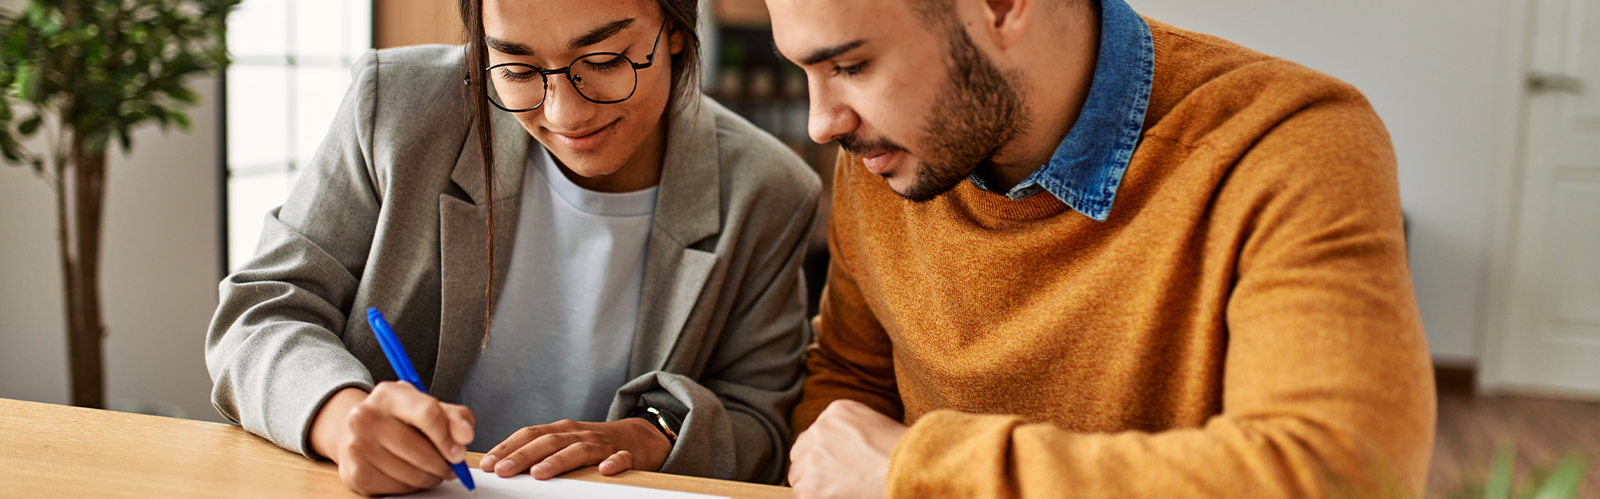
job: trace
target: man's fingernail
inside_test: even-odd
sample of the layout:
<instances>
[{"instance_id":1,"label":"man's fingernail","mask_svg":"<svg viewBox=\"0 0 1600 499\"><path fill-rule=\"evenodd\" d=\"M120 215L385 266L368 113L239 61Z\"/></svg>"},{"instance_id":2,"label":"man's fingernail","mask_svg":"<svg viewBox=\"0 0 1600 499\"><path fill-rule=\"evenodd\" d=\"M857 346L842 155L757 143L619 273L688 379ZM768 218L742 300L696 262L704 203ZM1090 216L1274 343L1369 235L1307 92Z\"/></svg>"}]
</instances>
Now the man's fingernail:
<instances>
[{"instance_id":1,"label":"man's fingernail","mask_svg":"<svg viewBox=\"0 0 1600 499\"><path fill-rule=\"evenodd\" d=\"M451 448L450 453L451 454L450 459L452 463L460 462L464 462L465 456L465 450L463 446L459 445L456 445Z\"/></svg>"},{"instance_id":2,"label":"man's fingernail","mask_svg":"<svg viewBox=\"0 0 1600 499\"><path fill-rule=\"evenodd\" d=\"M499 461L495 466L496 470L502 472L509 471L513 468L514 464L513 460L508 459L503 461Z\"/></svg>"},{"instance_id":3,"label":"man's fingernail","mask_svg":"<svg viewBox=\"0 0 1600 499\"><path fill-rule=\"evenodd\" d=\"M530 471L534 474L539 475L547 474L550 470L551 466L546 463L541 463L533 467L534 468Z\"/></svg>"},{"instance_id":4,"label":"man's fingernail","mask_svg":"<svg viewBox=\"0 0 1600 499\"><path fill-rule=\"evenodd\" d=\"M498 459L498 457L494 455L490 454L484 456L480 461L479 466L480 468L493 466L493 465Z\"/></svg>"}]
</instances>

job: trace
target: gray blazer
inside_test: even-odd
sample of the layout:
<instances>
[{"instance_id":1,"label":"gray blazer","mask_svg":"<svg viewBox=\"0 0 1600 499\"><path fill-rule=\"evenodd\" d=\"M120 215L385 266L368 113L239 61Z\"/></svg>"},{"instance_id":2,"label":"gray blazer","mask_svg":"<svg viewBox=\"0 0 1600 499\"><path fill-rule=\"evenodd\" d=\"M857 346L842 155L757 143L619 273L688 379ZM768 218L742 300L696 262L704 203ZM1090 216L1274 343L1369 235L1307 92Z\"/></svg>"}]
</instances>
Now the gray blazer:
<instances>
[{"instance_id":1,"label":"gray blazer","mask_svg":"<svg viewBox=\"0 0 1600 499\"><path fill-rule=\"evenodd\" d=\"M212 401L221 414L283 447L313 457L307 439L314 416L328 396L345 387L371 388L375 381L397 379L363 317L368 307L379 307L392 322L427 389L441 400L453 401L484 340L486 203L477 140L465 114L461 47L427 46L369 52L352 67L353 83L326 138L283 206L267 214L255 257L220 284L220 304L208 332L205 356L214 385ZM790 434L789 413L802 384L804 347L810 342L801 266L821 187L817 176L782 144L708 98L671 107L666 148L626 384L617 391L607 419L622 419L644 404L675 412L683 422L680 437L661 472L770 483L782 480ZM493 111L496 164L496 283L504 283L517 225L526 153L532 139L511 114Z\"/></svg>"}]
</instances>

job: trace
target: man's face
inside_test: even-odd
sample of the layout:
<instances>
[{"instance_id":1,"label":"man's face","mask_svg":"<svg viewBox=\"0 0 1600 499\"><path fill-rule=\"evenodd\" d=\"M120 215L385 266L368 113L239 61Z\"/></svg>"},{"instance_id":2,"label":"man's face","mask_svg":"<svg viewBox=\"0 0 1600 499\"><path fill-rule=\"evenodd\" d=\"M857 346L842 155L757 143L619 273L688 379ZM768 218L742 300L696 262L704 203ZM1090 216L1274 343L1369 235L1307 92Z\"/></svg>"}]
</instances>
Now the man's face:
<instances>
[{"instance_id":1,"label":"man's face","mask_svg":"<svg viewBox=\"0 0 1600 499\"><path fill-rule=\"evenodd\" d=\"M806 70L811 102L808 133L819 144L836 139L844 149L861 158L868 170L885 178L892 189L907 199L925 202L954 187L1026 126L1020 93L1014 79L995 67L968 37L951 12L949 20L930 20L916 14L907 0L768 0L778 50Z\"/></svg>"}]
</instances>

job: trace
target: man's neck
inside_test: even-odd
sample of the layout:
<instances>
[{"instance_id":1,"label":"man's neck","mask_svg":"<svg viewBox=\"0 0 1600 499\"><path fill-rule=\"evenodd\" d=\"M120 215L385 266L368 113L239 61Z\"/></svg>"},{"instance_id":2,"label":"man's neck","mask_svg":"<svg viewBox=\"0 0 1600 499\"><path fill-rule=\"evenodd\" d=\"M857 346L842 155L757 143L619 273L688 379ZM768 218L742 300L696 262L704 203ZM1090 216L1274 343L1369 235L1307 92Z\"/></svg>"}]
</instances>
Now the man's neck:
<instances>
[{"instance_id":1,"label":"man's neck","mask_svg":"<svg viewBox=\"0 0 1600 499\"><path fill-rule=\"evenodd\" d=\"M1053 19L1030 30L1029 39L1017 47L1023 75L1022 89L1028 121L1033 124L1000 148L990 162L976 171L990 188L999 192L1009 191L1047 163L1071 130L1086 102L1094 76L1100 40L1100 8L1097 2L1086 1L1066 12L1042 12L1040 17Z\"/></svg>"}]
</instances>

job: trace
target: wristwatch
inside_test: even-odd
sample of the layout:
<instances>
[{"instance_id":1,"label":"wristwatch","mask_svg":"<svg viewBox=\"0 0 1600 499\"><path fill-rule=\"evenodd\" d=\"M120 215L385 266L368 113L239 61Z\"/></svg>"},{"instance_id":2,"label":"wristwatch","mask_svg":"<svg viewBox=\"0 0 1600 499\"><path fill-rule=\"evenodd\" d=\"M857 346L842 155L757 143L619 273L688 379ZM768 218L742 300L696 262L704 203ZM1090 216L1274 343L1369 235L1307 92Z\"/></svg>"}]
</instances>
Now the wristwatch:
<instances>
[{"instance_id":1,"label":"wristwatch","mask_svg":"<svg viewBox=\"0 0 1600 499\"><path fill-rule=\"evenodd\" d=\"M659 410L653 407L645 407L633 416L646 420L666 437L672 445L676 444L678 432L681 427L681 422L673 415L669 412Z\"/></svg>"}]
</instances>

